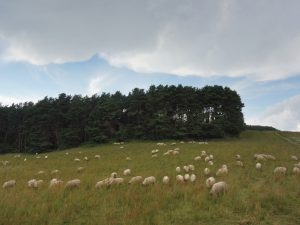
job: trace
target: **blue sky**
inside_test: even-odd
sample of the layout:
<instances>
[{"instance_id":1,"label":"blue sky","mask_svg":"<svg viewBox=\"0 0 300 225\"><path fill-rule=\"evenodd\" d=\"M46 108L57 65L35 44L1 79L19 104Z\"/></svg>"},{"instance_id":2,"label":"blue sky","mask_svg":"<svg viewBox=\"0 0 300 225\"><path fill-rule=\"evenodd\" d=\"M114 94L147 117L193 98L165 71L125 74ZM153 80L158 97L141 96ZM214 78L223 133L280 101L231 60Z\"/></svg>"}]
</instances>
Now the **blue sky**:
<instances>
[{"instance_id":1,"label":"blue sky","mask_svg":"<svg viewBox=\"0 0 300 225\"><path fill-rule=\"evenodd\" d=\"M300 130L300 29L297 21L300 21L300 2L291 0L286 2L268 0L264 1L212 0L192 0L185 2L174 0L146 0L112 1L87 1L53 0L46 5L36 0L29 0L22 2L0 0L0 103L9 104L14 102L37 101L46 96L55 97L60 93L90 95L103 92L114 92L118 90L126 94L135 87L147 89L151 84L176 85L180 84L197 87L208 85L221 85L230 87L239 93L245 105L244 112L246 123L274 126L283 130Z\"/></svg>"}]
</instances>

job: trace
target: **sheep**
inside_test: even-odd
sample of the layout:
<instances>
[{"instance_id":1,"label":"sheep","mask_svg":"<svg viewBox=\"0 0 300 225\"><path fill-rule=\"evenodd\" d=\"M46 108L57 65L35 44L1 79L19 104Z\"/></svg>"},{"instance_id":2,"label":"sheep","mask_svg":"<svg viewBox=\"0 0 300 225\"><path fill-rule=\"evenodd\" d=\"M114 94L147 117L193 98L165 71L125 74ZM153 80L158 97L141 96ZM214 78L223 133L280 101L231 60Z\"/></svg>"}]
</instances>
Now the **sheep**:
<instances>
[{"instance_id":1,"label":"sheep","mask_svg":"<svg viewBox=\"0 0 300 225\"><path fill-rule=\"evenodd\" d=\"M111 174L111 178L116 178L117 177L117 173L116 172L112 172Z\"/></svg>"},{"instance_id":2,"label":"sheep","mask_svg":"<svg viewBox=\"0 0 300 225\"><path fill-rule=\"evenodd\" d=\"M40 170L42 171L38 171L37 175L40 175L45 174L45 171Z\"/></svg>"},{"instance_id":3,"label":"sheep","mask_svg":"<svg viewBox=\"0 0 300 225\"><path fill-rule=\"evenodd\" d=\"M298 161L298 157L294 155L292 155L291 157L291 161L292 160Z\"/></svg>"},{"instance_id":4,"label":"sheep","mask_svg":"<svg viewBox=\"0 0 300 225\"><path fill-rule=\"evenodd\" d=\"M68 181L65 186L65 188L71 189L74 188L79 188L80 184L80 180L78 179L75 179Z\"/></svg>"},{"instance_id":5,"label":"sheep","mask_svg":"<svg viewBox=\"0 0 300 225\"><path fill-rule=\"evenodd\" d=\"M127 162L128 161L131 161L132 159L130 157L126 157Z\"/></svg>"},{"instance_id":6,"label":"sheep","mask_svg":"<svg viewBox=\"0 0 300 225\"><path fill-rule=\"evenodd\" d=\"M180 144L184 144L185 142L184 141L180 141Z\"/></svg>"},{"instance_id":7,"label":"sheep","mask_svg":"<svg viewBox=\"0 0 300 225\"><path fill-rule=\"evenodd\" d=\"M38 187L43 184L44 181L42 180L37 180L36 182Z\"/></svg>"},{"instance_id":8,"label":"sheep","mask_svg":"<svg viewBox=\"0 0 300 225\"><path fill-rule=\"evenodd\" d=\"M296 163L298 164L294 164L294 166L299 168L300 170L300 162Z\"/></svg>"},{"instance_id":9,"label":"sheep","mask_svg":"<svg viewBox=\"0 0 300 225\"><path fill-rule=\"evenodd\" d=\"M179 173L181 172L181 168L180 167L176 167L176 172Z\"/></svg>"},{"instance_id":10,"label":"sheep","mask_svg":"<svg viewBox=\"0 0 300 225\"><path fill-rule=\"evenodd\" d=\"M236 160L241 160L241 156L238 154L235 156Z\"/></svg>"},{"instance_id":11,"label":"sheep","mask_svg":"<svg viewBox=\"0 0 300 225\"><path fill-rule=\"evenodd\" d=\"M210 177L208 178L207 178L205 183L206 183L207 188L211 188L216 182L216 181L214 177Z\"/></svg>"},{"instance_id":12,"label":"sheep","mask_svg":"<svg viewBox=\"0 0 300 225\"><path fill-rule=\"evenodd\" d=\"M178 174L176 177L176 181L183 183L184 181L184 177L182 175Z\"/></svg>"},{"instance_id":13,"label":"sheep","mask_svg":"<svg viewBox=\"0 0 300 225\"><path fill-rule=\"evenodd\" d=\"M258 162L257 162L255 167L256 167L257 170L261 170L262 166L262 164Z\"/></svg>"},{"instance_id":14,"label":"sheep","mask_svg":"<svg viewBox=\"0 0 300 225\"><path fill-rule=\"evenodd\" d=\"M153 158L157 158L159 156L157 154L153 154L151 157Z\"/></svg>"},{"instance_id":15,"label":"sheep","mask_svg":"<svg viewBox=\"0 0 300 225\"><path fill-rule=\"evenodd\" d=\"M210 157L208 156L206 156L204 160L206 161L204 162L206 162L210 161Z\"/></svg>"},{"instance_id":16,"label":"sheep","mask_svg":"<svg viewBox=\"0 0 300 225\"><path fill-rule=\"evenodd\" d=\"M109 182L109 180L112 178L107 178L105 179L100 181L96 183L95 188L98 188L96 189L103 187L104 186L108 186Z\"/></svg>"},{"instance_id":17,"label":"sheep","mask_svg":"<svg viewBox=\"0 0 300 225\"><path fill-rule=\"evenodd\" d=\"M120 177L116 178L110 179L110 181L109 185L117 185L125 183L124 182L124 178L121 178Z\"/></svg>"},{"instance_id":18,"label":"sheep","mask_svg":"<svg viewBox=\"0 0 300 225\"><path fill-rule=\"evenodd\" d=\"M206 151L201 151L201 157L206 157L207 153L206 155Z\"/></svg>"},{"instance_id":19,"label":"sheep","mask_svg":"<svg viewBox=\"0 0 300 225\"><path fill-rule=\"evenodd\" d=\"M213 160L214 158L214 156L213 155L209 155L210 160Z\"/></svg>"},{"instance_id":20,"label":"sheep","mask_svg":"<svg viewBox=\"0 0 300 225\"><path fill-rule=\"evenodd\" d=\"M255 154L254 157L255 160L260 161L266 161L266 158L261 154Z\"/></svg>"},{"instance_id":21,"label":"sheep","mask_svg":"<svg viewBox=\"0 0 300 225\"><path fill-rule=\"evenodd\" d=\"M293 174L298 175L300 175L300 169L298 167L294 167L293 170Z\"/></svg>"},{"instance_id":22,"label":"sheep","mask_svg":"<svg viewBox=\"0 0 300 225\"><path fill-rule=\"evenodd\" d=\"M43 157L46 159L48 159L48 156L46 155Z\"/></svg>"},{"instance_id":23,"label":"sheep","mask_svg":"<svg viewBox=\"0 0 300 225\"><path fill-rule=\"evenodd\" d=\"M281 177L279 176L284 176L286 174L287 168L285 167L277 167L273 170L275 171L273 172L276 178Z\"/></svg>"},{"instance_id":24,"label":"sheep","mask_svg":"<svg viewBox=\"0 0 300 225\"><path fill-rule=\"evenodd\" d=\"M173 150L176 151L180 151L180 149L181 148L177 147Z\"/></svg>"},{"instance_id":25,"label":"sheep","mask_svg":"<svg viewBox=\"0 0 300 225\"><path fill-rule=\"evenodd\" d=\"M77 170L78 173L83 171L84 169L84 167L78 167Z\"/></svg>"},{"instance_id":26,"label":"sheep","mask_svg":"<svg viewBox=\"0 0 300 225\"><path fill-rule=\"evenodd\" d=\"M217 170L216 175L217 176L225 175L228 174L228 169L226 165L224 165L219 169Z\"/></svg>"},{"instance_id":27,"label":"sheep","mask_svg":"<svg viewBox=\"0 0 300 225\"><path fill-rule=\"evenodd\" d=\"M168 184L170 180L171 179L167 176L164 176L162 180L162 181L164 184Z\"/></svg>"},{"instance_id":28,"label":"sheep","mask_svg":"<svg viewBox=\"0 0 300 225\"><path fill-rule=\"evenodd\" d=\"M37 188L38 186L37 180L36 179L32 179L27 182L27 186L30 188Z\"/></svg>"},{"instance_id":29,"label":"sheep","mask_svg":"<svg viewBox=\"0 0 300 225\"><path fill-rule=\"evenodd\" d=\"M189 166L183 166L183 170L186 172L189 172Z\"/></svg>"},{"instance_id":30,"label":"sheep","mask_svg":"<svg viewBox=\"0 0 300 225\"><path fill-rule=\"evenodd\" d=\"M40 156L36 156L36 159L40 159L42 157Z\"/></svg>"},{"instance_id":31,"label":"sheep","mask_svg":"<svg viewBox=\"0 0 300 225\"><path fill-rule=\"evenodd\" d=\"M184 177L184 181L186 181L190 180L190 175L189 174L185 174Z\"/></svg>"},{"instance_id":32,"label":"sheep","mask_svg":"<svg viewBox=\"0 0 300 225\"><path fill-rule=\"evenodd\" d=\"M100 159L101 158L100 155L95 155L94 158L96 159Z\"/></svg>"},{"instance_id":33,"label":"sheep","mask_svg":"<svg viewBox=\"0 0 300 225\"><path fill-rule=\"evenodd\" d=\"M236 165L241 167L245 166L242 164L244 163L240 161L236 161Z\"/></svg>"},{"instance_id":34,"label":"sheep","mask_svg":"<svg viewBox=\"0 0 300 225\"><path fill-rule=\"evenodd\" d=\"M81 160L79 158L75 158L74 161L76 162L80 162Z\"/></svg>"},{"instance_id":35,"label":"sheep","mask_svg":"<svg viewBox=\"0 0 300 225\"><path fill-rule=\"evenodd\" d=\"M89 161L89 159L86 155L84 158L85 161Z\"/></svg>"},{"instance_id":36,"label":"sheep","mask_svg":"<svg viewBox=\"0 0 300 225\"><path fill-rule=\"evenodd\" d=\"M124 149L124 146L120 146L120 149Z\"/></svg>"},{"instance_id":37,"label":"sheep","mask_svg":"<svg viewBox=\"0 0 300 225\"><path fill-rule=\"evenodd\" d=\"M24 162L28 161L27 160L27 158L24 158Z\"/></svg>"},{"instance_id":38,"label":"sheep","mask_svg":"<svg viewBox=\"0 0 300 225\"><path fill-rule=\"evenodd\" d=\"M273 155L267 154L261 154L266 158L264 159L272 160L276 160L276 159Z\"/></svg>"},{"instance_id":39,"label":"sheep","mask_svg":"<svg viewBox=\"0 0 300 225\"><path fill-rule=\"evenodd\" d=\"M127 176L131 174L131 170L130 169L126 169L123 171L123 175L126 176Z\"/></svg>"},{"instance_id":40,"label":"sheep","mask_svg":"<svg viewBox=\"0 0 300 225\"><path fill-rule=\"evenodd\" d=\"M201 156L196 156L194 159L194 161L200 161L201 160Z\"/></svg>"},{"instance_id":41,"label":"sheep","mask_svg":"<svg viewBox=\"0 0 300 225\"><path fill-rule=\"evenodd\" d=\"M191 164L189 165L188 166L190 171L194 171L195 170L195 166Z\"/></svg>"},{"instance_id":42,"label":"sheep","mask_svg":"<svg viewBox=\"0 0 300 225\"><path fill-rule=\"evenodd\" d=\"M143 179L142 176L134 176L136 177L132 177L128 183L130 184L139 182Z\"/></svg>"},{"instance_id":43,"label":"sheep","mask_svg":"<svg viewBox=\"0 0 300 225\"><path fill-rule=\"evenodd\" d=\"M169 145L174 146L176 145L176 142L173 142Z\"/></svg>"},{"instance_id":44,"label":"sheep","mask_svg":"<svg viewBox=\"0 0 300 225\"><path fill-rule=\"evenodd\" d=\"M178 155L179 153L179 151L175 150L173 150L172 154L174 155Z\"/></svg>"},{"instance_id":45,"label":"sheep","mask_svg":"<svg viewBox=\"0 0 300 225\"><path fill-rule=\"evenodd\" d=\"M154 176L150 176L150 177L145 178L143 182L141 183L145 186L149 186L147 185L154 184L156 182L156 178Z\"/></svg>"},{"instance_id":46,"label":"sheep","mask_svg":"<svg viewBox=\"0 0 300 225\"><path fill-rule=\"evenodd\" d=\"M66 152L65 155L69 155L69 152Z\"/></svg>"},{"instance_id":47,"label":"sheep","mask_svg":"<svg viewBox=\"0 0 300 225\"><path fill-rule=\"evenodd\" d=\"M55 178L54 178L51 180L50 181L49 187L51 187L49 188L57 186L63 183L64 182Z\"/></svg>"},{"instance_id":48,"label":"sheep","mask_svg":"<svg viewBox=\"0 0 300 225\"><path fill-rule=\"evenodd\" d=\"M159 152L159 150L157 149L155 149L151 151L151 154L154 154Z\"/></svg>"},{"instance_id":49,"label":"sheep","mask_svg":"<svg viewBox=\"0 0 300 225\"><path fill-rule=\"evenodd\" d=\"M60 173L60 171L56 169L51 171L51 175L54 175Z\"/></svg>"},{"instance_id":50,"label":"sheep","mask_svg":"<svg viewBox=\"0 0 300 225\"><path fill-rule=\"evenodd\" d=\"M213 185L211 189L210 194L214 196L217 196L221 194L225 194L228 190L228 185L223 181L219 181L221 182L218 182L214 184Z\"/></svg>"},{"instance_id":51,"label":"sheep","mask_svg":"<svg viewBox=\"0 0 300 225\"><path fill-rule=\"evenodd\" d=\"M190 181L194 183L196 180L196 175L195 174L191 174L190 179Z\"/></svg>"},{"instance_id":52,"label":"sheep","mask_svg":"<svg viewBox=\"0 0 300 225\"><path fill-rule=\"evenodd\" d=\"M14 187L16 185L16 181L14 180L10 180L5 182L4 182L2 186L3 189L10 188Z\"/></svg>"},{"instance_id":53,"label":"sheep","mask_svg":"<svg viewBox=\"0 0 300 225\"><path fill-rule=\"evenodd\" d=\"M214 162L213 164L213 161L208 161L208 165L211 166L213 166Z\"/></svg>"},{"instance_id":54,"label":"sheep","mask_svg":"<svg viewBox=\"0 0 300 225\"><path fill-rule=\"evenodd\" d=\"M159 143L161 142L157 143L157 146L166 146L166 144L164 143Z\"/></svg>"},{"instance_id":55,"label":"sheep","mask_svg":"<svg viewBox=\"0 0 300 225\"><path fill-rule=\"evenodd\" d=\"M211 174L210 173L210 169L209 168L205 168L204 170L204 174L207 175Z\"/></svg>"}]
</instances>

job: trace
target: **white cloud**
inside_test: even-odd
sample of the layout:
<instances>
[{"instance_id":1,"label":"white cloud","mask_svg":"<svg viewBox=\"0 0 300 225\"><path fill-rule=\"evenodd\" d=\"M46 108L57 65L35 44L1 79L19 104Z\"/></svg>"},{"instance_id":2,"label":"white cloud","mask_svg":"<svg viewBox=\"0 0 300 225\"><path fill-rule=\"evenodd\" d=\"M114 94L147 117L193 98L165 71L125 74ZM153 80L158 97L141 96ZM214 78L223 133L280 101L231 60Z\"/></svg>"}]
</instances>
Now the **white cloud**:
<instances>
[{"instance_id":1,"label":"white cloud","mask_svg":"<svg viewBox=\"0 0 300 225\"><path fill-rule=\"evenodd\" d=\"M108 74L101 74L96 76L95 76L91 79L90 79L87 92L88 95L91 95L103 92L105 91L105 88L107 88L113 84L116 80L112 75Z\"/></svg>"},{"instance_id":2,"label":"white cloud","mask_svg":"<svg viewBox=\"0 0 300 225\"><path fill-rule=\"evenodd\" d=\"M279 0L244 0L192 0L188 1L174 0L118 0L114 1L100 0L83 1L75 0L65 0L39 1L33 0L21 1L11 0L0 2L0 36L9 43L5 56L7 60L24 60L36 64L59 63L86 59L97 53L104 56L112 64L118 66L124 66L140 72L161 72L172 73L181 75L192 74L201 76L224 75L235 77L245 75L256 80L269 80L283 78L300 72L300 30L298 22L300 18L299 10L300 2L296 0L292 0L287 2Z\"/></svg>"},{"instance_id":3,"label":"white cloud","mask_svg":"<svg viewBox=\"0 0 300 225\"><path fill-rule=\"evenodd\" d=\"M0 95L0 104L3 106L7 105L8 106L14 103L16 104L19 103L29 102L29 101L33 102L37 102L38 100L38 98L36 97L13 97Z\"/></svg>"},{"instance_id":4,"label":"white cloud","mask_svg":"<svg viewBox=\"0 0 300 225\"><path fill-rule=\"evenodd\" d=\"M281 130L300 131L300 95L296 95L283 101L276 104L267 108L262 114L262 115L254 118L250 118L246 120L247 125L248 124L256 124L263 125L272 126Z\"/></svg>"}]
</instances>

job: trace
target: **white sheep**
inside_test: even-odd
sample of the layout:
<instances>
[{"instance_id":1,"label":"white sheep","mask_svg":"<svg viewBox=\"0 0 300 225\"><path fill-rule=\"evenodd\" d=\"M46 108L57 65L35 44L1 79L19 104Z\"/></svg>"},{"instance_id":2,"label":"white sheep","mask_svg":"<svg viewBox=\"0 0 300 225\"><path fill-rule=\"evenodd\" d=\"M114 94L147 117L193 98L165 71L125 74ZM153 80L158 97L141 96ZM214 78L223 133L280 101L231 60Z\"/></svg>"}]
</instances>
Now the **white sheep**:
<instances>
[{"instance_id":1,"label":"white sheep","mask_svg":"<svg viewBox=\"0 0 300 225\"><path fill-rule=\"evenodd\" d=\"M291 157L291 161L292 160L298 161L298 157L294 155L292 155Z\"/></svg>"},{"instance_id":2,"label":"white sheep","mask_svg":"<svg viewBox=\"0 0 300 225\"><path fill-rule=\"evenodd\" d=\"M208 165L211 166L215 165L214 164L213 161L208 161Z\"/></svg>"},{"instance_id":3,"label":"white sheep","mask_svg":"<svg viewBox=\"0 0 300 225\"><path fill-rule=\"evenodd\" d=\"M96 183L95 188L100 188L104 186L106 186L106 187L110 185L111 181L113 178L107 178L105 179L100 181Z\"/></svg>"},{"instance_id":4,"label":"white sheep","mask_svg":"<svg viewBox=\"0 0 300 225\"><path fill-rule=\"evenodd\" d=\"M214 158L214 156L213 155L209 155L210 160L213 160Z\"/></svg>"},{"instance_id":5,"label":"white sheep","mask_svg":"<svg viewBox=\"0 0 300 225\"><path fill-rule=\"evenodd\" d=\"M207 154L206 151L202 151L201 153L201 157L206 157Z\"/></svg>"},{"instance_id":6,"label":"white sheep","mask_svg":"<svg viewBox=\"0 0 300 225\"><path fill-rule=\"evenodd\" d=\"M54 175L60 173L60 171L56 169L51 171L51 175Z\"/></svg>"},{"instance_id":7,"label":"white sheep","mask_svg":"<svg viewBox=\"0 0 300 225\"><path fill-rule=\"evenodd\" d=\"M214 184L213 185L211 189L210 194L214 196L217 196L221 194L225 194L228 190L228 185L223 181L219 181L221 182L218 182Z\"/></svg>"},{"instance_id":8,"label":"white sheep","mask_svg":"<svg viewBox=\"0 0 300 225\"><path fill-rule=\"evenodd\" d=\"M235 156L236 160L241 160L241 156L238 154Z\"/></svg>"},{"instance_id":9,"label":"white sheep","mask_svg":"<svg viewBox=\"0 0 300 225\"><path fill-rule=\"evenodd\" d=\"M173 142L169 145L174 146L176 145L176 142Z\"/></svg>"},{"instance_id":10,"label":"white sheep","mask_svg":"<svg viewBox=\"0 0 300 225\"><path fill-rule=\"evenodd\" d=\"M255 167L256 167L257 170L261 170L262 166L262 164L258 162L257 162Z\"/></svg>"},{"instance_id":11,"label":"white sheep","mask_svg":"<svg viewBox=\"0 0 300 225\"><path fill-rule=\"evenodd\" d=\"M170 180L171 179L167 176L164 176L162 180L162 181L164 184L168 184Z\"/></svg>"},{"instance_id":12,"label":"white sheep","mask_svg":"<svg viewBox=\"0 0 300 225\"><path fill-rule=\"evenodd\" d=\"M265 159L264 155L260 154L255 154L254 157L255 160L260 161L266 161L266 157Z\"/></svg>"},{"instance_id":13,"label":"white sheep","mask_svg":"<svg viewBox=\"0 0 300 225\"><path fill-rule=\"evenodd\" d=\"M131 161L132 159L130 157L126 157L127 162L128 161Z\"/></svg>"},{"instance_id":14,"label":"white sheep","mask_svg":"<svg viewBox=\"0 0 300 225\"><path fill-rule=\"evenodd\" d=\"M75 158L74 161L76 162L80 162L81 160L79 158Z\"/></svg>"},{"instance_id":15,"label":"white sheep","mask_svg":"<svg viewBox=\"0 0 300 225\"><path fill-rule=\"evenodd\" d=\"M45 171L40 170L42 171L38 171L37 175L40 175L45 174Z\"/></svg>"},{"instance_id":16,"label":"white sheep","mask_svg":"<svg viewBox=\"0 0 300 225\"><path fill-rule=\"evenodd\" d=\"M190 179L191 182L195 182L196 180L196 175L195 174L191 174Z\"/></svg>"},{"instance_id":17,"label":"white sheep","mask_svg":"<svg viewBox=\"0 0 300 225\"><path fill-rule=\"evenodd\" d=\"M2 189L10 188L14 187L16 185L16 181L14 180L11 180L4 182L2 186L4 188Z\"/></svg>"},{"instance_id":18,"label":"white sheep","mask_svg":"<svg viewBox=\"0 0 300 225\"><path fill-rule=\"evenodd\" d=\"M52 179L51 178L49 186L50 188L53 187L57 186L63 183L64 182L55 178Z\"/></svg>"},{"instance_id":19,"label":"white sheep","mask_svg":"<svg viewBox=\"0 0 300 225\"><path fill-rule=\"evenodd\" d=\"M37 180L36 182L38 187L43 184L44 181L42 180Z\"/></svg>"},{"instance_id":20,"label":"white sheep","mask_svg":"<svg viewBox=\"0 0 300 225\"><path fill-rule=\"evenodd\" d=\"M206 162L210 161L210 157L208 156L206 156L204 160L206 161L204 162Z\"/></svg>"},{"instance_id":21,"label":"white sheep","mask_svg":"<svg viewBox=\"0 0 300 225\"><path fill-rule=\"evenodd\" d=\"M141 183L145 186L150 185L150 184L154 184L156 182L156 178L154 176L150 176L150 177L145 178L143 182Z\"/></svg>"},{"instance_id":22,"label":"white sheep","mask_svg":"<svg viewBox=\"0 0 300 225\"><path fill-rule=\"evenodd\" d=\"M294 167L293 170L293 174L298 175L300 175L300 169L298 167Z\"/></svg>"},{"instance_id":23,"label":"white sheep","mask_svg":"<svg viewBox=\"0 0 300 225\"><path fill-rule=\"evenodd\" d=\"M236 161L236 165L242 167L244 166L242 161Z\"/></svg>"},{"instance_id":24,"label":"white sheep","mask_svg":"<svg viewBox=\"0 0 300 225\"><path fill-rule=\"evenodd\" d=\"M189 181L190 179L190 175L189 174L185 174L184 177L184 181Z\"/></svg>"},{"instance_id":25,"label":"white sheep","mask_svg":"<svg viewBox=\"0 0 300 225\"><path fill-rule=\"evenodd\" d=\"M201 156L196 156L194 159L194 161L200 161L201 160Z\"/></svg>"},{"instance_id":26,"label":"white sheep","mask_svg":"<svg viewBox=\"0 0 300 225\"><path fill-rule=\"evenodd\" d=\"M110 181L109 185L117 185L125 183L124 182L124 178L116 177L118 178L114 178L110 179Z\"/></svg>"},{"instance_id":27,"label":"white sheep","mask_svg":"<svg viewBox=\"0 0 300 225\"><path fill-rule=\"evenodd\" d=\"M296 163L298 164L294 164L294 166L299 168L300 170L300 162Z\"/></svg>"},{"instance_id":28,"label":"white sheep","mask_svg":"<svg viewBox=\"0 0 300 225\"><path fill-rule=\"evenodd\" d=\"M216 181L214 177L210 177L206 179L206 183L205 181L207 187L210 188L216 183Z\"/></svg>"},{"instance_id":29,"label":"white sheep","mask_svg":"<svg viewBox=\"0 0 300 225\"><path fill-rule=\"evenodd\" d=\"M127 176L131 174L131 170L130 169L126 169L123 171L123 175L126 176Z\"/></svg>"},{"instance_id":30,"label":"white sheep","mask_svg":"<svg viewBox=\"0 0 300 225\"><path fill-rule=\"evenodd\" d=\"M284 175L286 174L287 168L285 167L277 167L274 169L274 173L275 177L285 176Z\"/></svg>"},{"instance_id":31,"label":"white sheep","mask_svg":"<svg viewBox=\"0 0 300 225\"><path fill-rule=\"evenodd\" d=\"M183 183L184 181L184 177L182 175L178 174L176 177L176 181Z\"/></svg>"},{"instance_id":32,"label":"white sheep","mask_svg":"<svg viewBox=\"0 0 300 225\"><path fill-rule=\"evenodd\" d=\"M181 172L181 168L180 167L176 167L176 172L179 173Z\"/></svg>"},{"instance_id":33,"label":"white sheep","mask_svg":"<svg viewBox=\"0 0 300 225\"><path fill-rule=\"evenodd\" d=\"M78 179L75 179L68 181L65 186L65 188L71 189L74 188L79 188L80 184L80 180Z\"/></svg>"},{"instance_id":34,"label":"white sheep","mask_svg":"<svg viewBox=\"0 0 300 225\"><path fill-rule=\"evenodd\" d=\"M195 170L195 166L191 164L189 165L188 166L190 171L194 171Z\"/></svg>"},{"instance_id":35,"label":"white sheep","mask_svg":"<svg viewBox=\"0 0 300 225\"><path fill-rule=\"evenodd\" d=\"M111 174L111 178L116 178L117 177L117 173L116 172L112 172Z\"/></svg>"},{"instance_id":36,"label":"white sheep","mask_svg":"<svg viewBox=\"0 0 300 225\"><path fill-rule=\"evenodd\" d=\"M157 154L153 154L151 157L153 158L157 158L159 156Z\"/></svg>"},{"instance_id":37,"label":"white sheep","mask_svg":"<svg viewBox=\"0 0 300 225\"><path fill-rule=\"evenodd\" d=\"M77 170L77 172L82 172L84 169L84 167L78 167Z\"/></svg>"},{"instance_id":38,"label":"white sheep","mask_svg":"<svg viewBox=\"0 0 300 225\"><path fill-rule=\"evenodd\" d=\"M210 173L210 169L209 168L205 168L204 170L204 174L207 175L211 174Z\"/></svg>"},{"instance_id":39,"label":"white sheep","mask_svg":"<svg viewBox=\"0 0 300 225\"><path fill-rule=\"evenodd\" d=\"M89 161L89 159L86 155L84 158L85 161Z\"/></svg>"},{"instance_id":40,"label":"white sheep","mask_svg":"<svg viewBox=\"0 0 300 225\"><path fill-rule=\"evenodd\" d=\"M97 155L94 156L95 159L100 159L101 157L101 156L97 154Z\"/></svg>"},{"instance_id":41,"label":"white sheep","mask_svg":"<svg viewBox=\"0 0 300 225\"><path fill-rule=\"evenodd\" d=\"M157 142L157 146L166 146L166 144L164 143L159 142L158 144Z\"/></svg>"},{"instance_id":42,"label":"white sheep","mask_svg":"<svg viewBox=\"0 0 300 225\"><path fill-rule=\"evenodd\" d=\"M186 173L189 172L189 166L183 166L183 169Z\"/></svg>"},{"instance_id":43,"label":"white sheep","mask_svg":"<svg viewBox=\"0 0 300 225\"><path fill-rule=\"evenodd\" d=\"M37 188L38 186L37 180L36 179L32 179L27 182L27 186L30 188Z\"/></svg>"},{"instance_id":44,"label":"white sheep","mask_svg":"<svg viewBox=\"0 0 300 225\"><path fill-rule=\"evenodd\" d=\"M224 165L219 169L217 170L216 175L217 176L225 175L228 174L228 169L226 165Z\"/></svg>"},{"instance_id":45,"label":"white sheep","mask_svg":"<svg viewBox=\"0 0 300 225\"><path fill-rule=\"evenodd\" d=\"M134 183L141 182L143 178L141 177L143 176L134 176L136 177L132 177L128 183L130 184Z\"/></svg>"},{"instance_id":46,"label":"white sheep","mask_svg":"<svg viewBox=\"0 0 300 225\"><path fill-rule=\"evenodd\" d=\"M179 153L179 151L175 150L173 150L172 153L174 155L178 155Z\"/></svg>"}]
</instances>

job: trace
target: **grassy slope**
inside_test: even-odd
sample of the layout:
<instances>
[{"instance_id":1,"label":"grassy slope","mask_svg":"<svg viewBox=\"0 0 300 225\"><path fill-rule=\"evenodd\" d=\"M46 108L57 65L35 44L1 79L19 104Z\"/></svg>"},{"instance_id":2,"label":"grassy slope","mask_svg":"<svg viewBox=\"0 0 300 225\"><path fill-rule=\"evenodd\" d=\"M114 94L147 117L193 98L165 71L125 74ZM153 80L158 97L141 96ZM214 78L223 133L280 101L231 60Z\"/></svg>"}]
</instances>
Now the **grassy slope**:
<instances>
[{"instance_id":1,"label":"grassy slope","mask_svg":"<svg viewBox=\"0 0 300 225\"><path fill-rule=\"evenodd\" d=\"M177 144L181 152L178 156L162 156L162 152L172 147L162 147L158 158L151 159L151 150L157 147L154 142L137 142L125 144L125 148L121 149L116 145L105 145L89 148L80 148L68 150L70 154L66 157L65 152L48 153L48 159L37 159L33 156L29 155L16 158L11 155L0 156L0 160L9 160L11 165L4 167L0 167L0 182L15 178L17 182L16 187L10 190L0 189L0 224L146 224L220 224L224 225L238 224L243 220L250 221L254 224L300 224L300 177L291 176L291 171L295 162L290 160L290 155L294 154L299 156L299 146L292 144L281 138L273 132L260 132L248 131L243 133L239 139L230 139L211 142L207 145L191 144ZM217 199L210 197L204 183L206 178L203 174L203 170L206 166L204 161L194 163L193 158L201 153L202 149L215 156L213 172L223 164L229 165L229 175L218 179L226 181L229 185L230 189L228 194ZM158 183L150 187L142 187L138 185L126 185L99 190L95 190L94 186L96 182L105 178L112 172L117 171L122 177L122 171L127 168L131 168L132 176L137 175L147 176L154 175L158 179ZM62 171L59 177L65 181L76 178L81 179L81 186L78 190L48 189L48 183L51 178L50 171L57 168ZM197 184L178 184L174 182L176 166L181 166L192 163L196 166ZM263 172L256 171L253 153L270 153L277 157L277 161L269 161L263 164ZM26 183L29 179L37 178L36 173L40 170L44 170L48 173L40 177L47 182L38 190L31 190L26 187ZM280 165L286 166L288 170L288 176L276 182L272 175L273 168ZM235 167L235 154L241 154L245 168ZM171 184L167 186L163 185L161 180L164 175L169 175L171 179ZM91 160L77 163L72 160L76 157L82 158L87 155ZM79 175L76 170L80 166L87 168ZM97 160L92 157L96 154L101 154L101 159ZM125 161L126 156L130 156L133 161ZM27 162L22 161L26 156ZM82 150L82 154L77 153Z\"/></svg>"}]
</instances>

